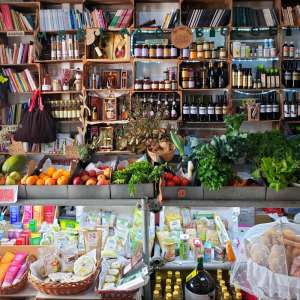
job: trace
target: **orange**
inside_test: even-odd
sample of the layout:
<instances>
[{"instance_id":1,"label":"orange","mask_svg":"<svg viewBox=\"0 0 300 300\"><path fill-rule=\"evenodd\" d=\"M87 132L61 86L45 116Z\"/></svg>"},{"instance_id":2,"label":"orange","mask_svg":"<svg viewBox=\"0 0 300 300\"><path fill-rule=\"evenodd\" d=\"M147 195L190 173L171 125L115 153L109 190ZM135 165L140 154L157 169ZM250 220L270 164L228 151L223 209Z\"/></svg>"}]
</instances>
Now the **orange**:
<instances>
[{"instance_id":1,"label":"orange","mask_svg":"<svg viewBox=\"0 0 300 300\"><path fill-rule=\"evenodd\" d=\"M68 177L70 177L70 172L69 171L63 170L62 175Z\"/></svg>"},{"instance_id":2,"label":"orange","mask_svg":"<svg viewBox=\"0 0 300 300\"><path fill-rule=\"evenodd\" d=\"M29 176L26 180L26 185L35 185L38 179L37 176Z\"/></svg>"},{"instance_id":3,"label":"orange","mask_svg":"<svg viewBox=\"0 0 300 300\"><path fill-rule=\"evenodd\" d=\"M57 170L53 167L49 167L47 171L47 174L50 178L56 171Z\"/></svg>"},{"instance_id":4,"label":"orange","mask_svg":"<svg viewBox=\"0 0 300 300\"><path fill-rule=\"evenodd\" d=\"M43 172L39 174L39 177L43 179L43 178L48 177L50 177L45 173Z\"/></svg>"},{"instance_id":5,"label":"orange","mask_svg":"<svg viewBox=\"0 0 300 300\"><path fill-rule=\"evenodd\" d=\"M68 177L66 176L62 176L57 179L57 184L60 185L67 185L68 183Z\"/></svg>"},{"instance_id":6,"label":"orange","mask_svg":"<svg viewBox=\"0 0 300 300\"><path fill-rule=\"evenodd\" d=\"M52 178L48 178L47 180L46 178L45 184L48 185L56 185L56 179Z\"/></svg>"},{"instance_id":7,"label":"orange","mask_svg":"<svg viewBox=\"0 0 300 300\"><path fill-rule=\"evenodd\" d=\"M59 170L55 171L52 175L52 178L57 180L57 179L63 175L61 170Z\"/></svg>"},{"instance_id":8,"label":"orange","mask_svg":"<svg viewBox=\"0 0 300 300\"><path fill-rule=\"evenodd\" d=\"M42 178L41 178L36 181L36 185L44 185L45 184L45 180Z\"/></svg>"}]
</instances>

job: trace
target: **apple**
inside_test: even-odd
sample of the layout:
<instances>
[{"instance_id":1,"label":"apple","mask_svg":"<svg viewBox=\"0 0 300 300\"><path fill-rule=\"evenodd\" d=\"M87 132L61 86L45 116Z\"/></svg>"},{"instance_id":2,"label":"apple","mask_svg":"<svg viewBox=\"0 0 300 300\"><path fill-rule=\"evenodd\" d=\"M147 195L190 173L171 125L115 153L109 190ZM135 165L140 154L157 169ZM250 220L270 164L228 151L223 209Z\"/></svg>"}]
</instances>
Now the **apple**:
<instances>
[{"instance_id":1,"label":"apple","mask_svg":"<svg viewBox=\"0 0 300 300\"><path fill-rule=\"evenodd\" d=\"M91 178L86 181L86 185L96 185L97 183L96 179L92 178Z\"/></svg>"},{"instance_id":2,"label":"apple","mask_svg":"<svg viewBox=\"0 0 300 300\"><path fill-rule=\"evenodd\" d=\"M83 182L85 182L90 179L89 175L85 175L87 174L81 176L82 183Z\"/></svg>"},{"instance_id":3,"label":"apple","mask_svg":"<svg viewBox=\"0 0 300 300\"><path fill-rule=\"evenodd\" d=\"M99 174L97 177L98 182L99 181L102 180L106 180L106 178L104 174Z\"/></svg>"},{"instance_id":4,"label":"apple","mask_svg":"<svg viewBox=\"0 0 300 300\"><path fill-rule=\"evenodd\" d=\"M80 170L79 176L81 177L85 175L89 175L89 173L87 171L83 170L81 172Z\"/></svg>"},{"instance_id":5,"label":"apple","mask_svg":"<svg viewBox=\"0 0 300 300\"><path fill-rule=\"evenodd\" d=\"M13 177L12 179L9 175L6 179L5 184L8 185L15 185L16 183L16 182Z\"/></svg>"},{"instance_id":6,"label":"apple","mask_svg":"<svg viewBox=\"0 0 300 300\"><path fill-rule=\"evenodd\" d=\"M21 180L21 174L19 172L15 171L11 173L10 172L9 177L13 178L16 182Z\"/></svg>"},{"instance_id":7,"label":"apple","mask_svg":"<svg viewBox=\"0 0 300 300\"><path fill-rule=\"evenodd\" d=\"M95 177L96 179L97 175L97 174L95 170L92 170L88 171L89 178L90 177Z\"/></svg>"},{"instance_id":8,"label":"apple","mask_svg":"<svg viewBox=\"0 0 300 300\"><path fill-rule=\"evenodd\" d=\"M73 185L82 185L83 183L81 179L82 178L78 176L74 178L73 181Z\"/></svg>"},{"instance_id":9,"label":"apple","mask_svg":"<svg viewBox=\"0 0 300 300\"><path fill-rule=\"evenodd\" d=\"M106 168L103 172L104 176L107 178L111 178L111 168Z\"/></svg>"}]
</instances>

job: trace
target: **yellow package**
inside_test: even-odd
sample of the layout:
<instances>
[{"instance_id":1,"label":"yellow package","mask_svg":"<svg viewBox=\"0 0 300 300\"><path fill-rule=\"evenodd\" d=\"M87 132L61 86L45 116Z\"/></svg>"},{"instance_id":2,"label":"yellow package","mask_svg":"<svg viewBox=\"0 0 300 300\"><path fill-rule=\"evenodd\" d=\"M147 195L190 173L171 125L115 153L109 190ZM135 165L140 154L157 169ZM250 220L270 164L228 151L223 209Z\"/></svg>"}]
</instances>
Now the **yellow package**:
<instances>
[{"instance_id":1,"label":"yellow package","mask_svg":"<svg viewBox=\"0 0 300 300\"><path fill-rule=\"evenodd\" d=\"M1 263L0 266L0 286L1 286L6 274L6 273L10 266L10 263Z\"/></svg>"},{"instance_id":2,"label":"yellow package","mask_svg":"<svg viewBox=\"0 0 300 300\"><path fill-rule=\"evenodd\" d=\"M10 263L12 262L15 256L16 255L10 252L6 252L2 258L0 262L0 265Z\"/></svg>"},{"instance_id":3,"label":"yellow package","mask_svg":"<svg viewBox=\"0 0 300 300\"><path fill-rule=\"evenodd\" d=\"M37 223L38 227L39 226L43 223L44 219L44 207L42 206L34 206L33 209L33 219L35 219Z\"/></svg>"}]
</instances>

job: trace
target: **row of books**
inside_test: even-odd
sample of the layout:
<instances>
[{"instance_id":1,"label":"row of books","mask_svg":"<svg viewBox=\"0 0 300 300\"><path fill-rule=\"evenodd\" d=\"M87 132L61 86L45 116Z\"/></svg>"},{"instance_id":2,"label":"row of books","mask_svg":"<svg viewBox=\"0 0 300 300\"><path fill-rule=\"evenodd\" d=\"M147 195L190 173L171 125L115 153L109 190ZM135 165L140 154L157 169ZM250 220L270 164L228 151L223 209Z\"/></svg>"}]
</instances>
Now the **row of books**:
<instances>
[{"instance_id":1,"label":"row of books","mask_svg":"<svg viewBox=\"0 0 300 300\"><path fill-rule=\"evenodd\" d=\"M273 8L259 9L255 9L247 7L234 7L233 10L233 26L240 27L238 26L259 27L268 27L277 26L279 23L278 17L275 9Z\"/></svg>"},{"instance_id":2,"label":"row of books","mask_svg":"<svg viewBox=\"0 0 300 300\"><path fill-rule=\"evenodd\" d=\"M72 30L83 29L83 25L82 14L79 10L72 8L64 8L60 9L40 9L40 31L44 32L51 31L68 30Z\"/></svg>"},{"instance_id":3,"label":"row of books","mask_svg":"<svg viewBox=\"0 0 300 300\"><path fill-rule=\"evenodd\" d=\"M34 78L33 77L29 69L25 69L19 72L10 68L2 68L1 72L7 77L9 78L9 88L11 93L31 92L37 89Z\"/></svg>"},{"instance_id":4,"label":"row of books","mask_svg":"<svg viewBox=\"0 0 300 300\"><path fill-rule=\"evenodd\" d=\"M12 47L7 46L4 44L0 44L0 64L24 64L29 63L27 64L33 63L34 57L34 46L33 42L29 42L31 43L22 43L18 44L14 43Z\"/></svg>"},{"instance_id":5,"label":"row of books","mask_svg":"<svg viewBox=\"0 0 300 300\"><path fill-rule=\"evenodd\" d=\"M10 8L8 4L0 4L0 30L5 31L5 30L10 31L33 31L34 29L34 14L29 13L27 14L22 13Z\"/></svg>"},{"instance_id":6,"label":"row of books","mask_svg":"<svg viewBox=\"0 0 300 300\"><path fill-rule=\"evenodd\" d=\"M95 8L92 12L87 9L85 9L83 13L83 18L87 28L98 28L107 29L107 28L111 30L116 29L126 28L130 27L132 20L133 9L121 9L116 11L113 15L110 14L106 14L104 10Z\"/></svg>"},{"instance_id":7,"label":"row of books","mask_svg":"<svg viewBox=\"0 0 300 300\"><path fill-rule=\"evenodd\" d=\"M28 110L28 104L26 103L20 103L16 104L0 109L0 124L5 125L15 125L19 124L23 116L24 112Z\"/></svg>"},{"instance_id":8,"label":"row of books","mask_svg":"<svg viewBox=\"0 0 300 300\"><path fill-rule=\"evenodd\" d=\"M192 28L203 27L222 26L227 26L230 20L230 10L226 9L194 9L187 12L185 24L189 27Z\"/></svg>"},{"instance_id":9,"label":"row of books","mask_svg":"<svg viewBox=\"0 0 300 300\"><path fill-rule=\"evenodd\" d=\"M289 26L296 26L294 25L300 26L300 5L298 5L294 7L287 6L289 7L283 8L282 7L282 11L283 21L284 25Z\"/></svg>"},{"instance_id":10,"label":"row of books","mask_svg":"<svg viewBox=\"0 0 300 300\"><path fill-rule=\"evenodd\" d=\"M174 28L178 23L180 15L180 11L181 10L177 9L171 12L166 14L164 17L162 24L162 29L167 29Z\"/></svg>"}]
</instances>

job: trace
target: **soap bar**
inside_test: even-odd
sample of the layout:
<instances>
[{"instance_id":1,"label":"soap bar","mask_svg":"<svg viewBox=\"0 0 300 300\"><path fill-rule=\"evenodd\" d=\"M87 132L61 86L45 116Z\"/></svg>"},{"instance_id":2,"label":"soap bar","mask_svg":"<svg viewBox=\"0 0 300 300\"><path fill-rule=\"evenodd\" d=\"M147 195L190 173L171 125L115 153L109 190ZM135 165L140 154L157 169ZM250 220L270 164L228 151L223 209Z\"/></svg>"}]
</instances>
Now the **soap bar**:
<instances>
[{"instance_id":1,"label":"soap bar","mask_svg":"<svg viewBox=\"0 0 300 300\"><path fill-rule=\"evenodd\" d=\"M94 271L95 265L94 260L90 257L86 255L84 255L77 259L74 264L74 274L78 276L85 277L89 275Z\"/></svg>"}]
</instances>

